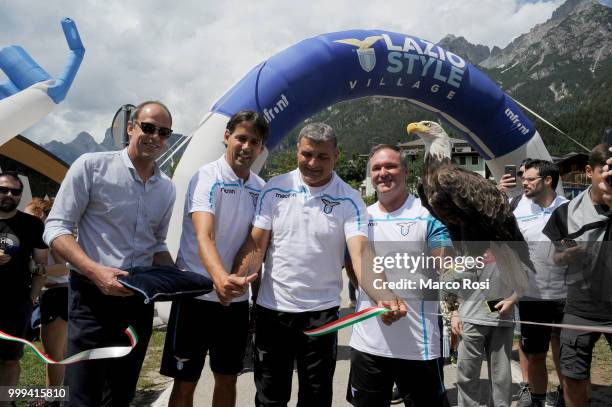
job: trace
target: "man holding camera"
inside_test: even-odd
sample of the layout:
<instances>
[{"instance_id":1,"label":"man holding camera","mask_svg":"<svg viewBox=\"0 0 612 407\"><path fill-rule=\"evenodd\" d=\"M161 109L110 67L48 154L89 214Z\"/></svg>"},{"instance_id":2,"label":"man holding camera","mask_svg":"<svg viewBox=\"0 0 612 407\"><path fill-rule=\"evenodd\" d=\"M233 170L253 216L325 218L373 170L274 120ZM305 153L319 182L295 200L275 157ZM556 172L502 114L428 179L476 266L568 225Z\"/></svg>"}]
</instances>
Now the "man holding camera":
<instances>
[{"instance_id":1,"label":"man holding camera","mask_svg":"<svg viewBox=\"0 0 612 407\"><path fill-rule=\"evenodd\" d=\"M557 264L568 266L567 282L568 292L563 323L593 327L591 332L580 331L563 328L561 332L560 363L561 372L564 376L565 400L567 407L587 405L587 392L593 348L602 333L597 330L601 327L612 327L612 301L609 296L612 291L612 252L610 248L610 208L606 203L601 185L604 181L604 167L607 157L607 145L599 144L591 152L586 170L586 174L592 185L568 203L557 208L544 228L544 232L555 244L556 250L554 259ZM608 343L612 350L612 334L605 334Z\"/></svg>"}]
</instances>

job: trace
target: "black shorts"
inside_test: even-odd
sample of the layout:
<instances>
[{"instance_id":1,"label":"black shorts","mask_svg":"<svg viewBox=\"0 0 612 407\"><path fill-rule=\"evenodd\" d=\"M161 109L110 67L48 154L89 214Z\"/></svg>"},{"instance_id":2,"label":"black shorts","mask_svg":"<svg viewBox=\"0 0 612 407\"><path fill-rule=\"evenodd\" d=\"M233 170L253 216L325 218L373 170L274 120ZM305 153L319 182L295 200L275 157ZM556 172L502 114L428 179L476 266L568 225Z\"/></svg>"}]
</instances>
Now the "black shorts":
<instances>
[{"instance_id":1,"label":"black shorts","mask_svg":"<svg viewBox=\"0 0 612 407\"><path fill-rule=\"evenodd\" d=\"M338 319L338 307L318 311L294 312L284 312L269 309L258 305L255 311L255 348L254 377L256 389L255 407L266 407L286 406L290 400L294 366L297 366L299 385L297 406L331 407L333 392L333 379L337 356L337 332L319 336L307 336L302 331L313 329Z\"/></svg>"},{"instance_id":2,"label":"black shorts","mask_svg":"<svg viewBox=\"0 0 612 407\"><path fill-rule=\"evenodd\" d=\"M40 301L41 324L45 325L51 323L57 318L61 318L66 322L68 319L68 286L61 286L59 287L53 287L43 291Z\"/></svg>"},{"instance_id":3,"label":"black shorts","mask_svg":"<svg viewBox=\"0 0 612 407\"><path fill-rule=\"evenodd\" d=\"M564 328L561 332L560 365L562 375L576 380L585 380L589 378L591 366L593 347L602 334L598 332L590 332L578 331ZM566 314L563 323L568 324L612 327L612 320L605 324L601 322L587 319L571 314ZM612 334L604 334L608 343L612 352Z\"/></svg>"},{"instance_id":4,"label":"black shorts","mask_svg":"<svg viewBox=\"0 0 612 407\"><path fill-rule=\"evenodd\" d=\"M351 348L351 366L346 398L348 402L357 407L389 406L391 399L394 382L405 401L406 406L422 407L436 406L445 407L449 405L442 378L442 373L438 359L428 360L405 360L374 355Z\"/></svg>"},{"instance_id":5,"label":"black shorts","mask_svg":"<svg viewBox=\"0 0 612 407\"><path fill-rule=\"evenodd\" d=\"M12 300L5 297L0 300L0 330L10 335L22 338L25 336L29 327L32 310L32 304L28 295L21 298ZM22 343L3 340L0 340L0 360L12 361L15 360L20 360L23 355L23 350L24 346Z\"/></svg>"},{"instance_id":6,"label":"black shorts","mask_svg":"<svg viewBox=\"0 0 612 407\"><path fill-rule=\"evenodd\" d=\"M189 298L173 302L170 315L163 353L160 374L180 380L190 382L197 382L204 366L206 355L209 352L211 370L216 374L236 375L242 371L249 326L249 306L248 301L235 302L226 307L217 302Z\"/></svg>"},{"instance_id":7,"label":"black shorts","mask_svg":"<svg viewBox=\"0 0 612 407\"><path fill-rule=\"evenodd\" d=\"M519 311L520 319L526 321L546 323L561 323L564 315L565 300L521 300L519 303ZM532 354L548 352L551 336L559 337L560 333L560 328L556 328L526 324L521 324L521 349L526 353Z\"/></svg>"}]
</instances>

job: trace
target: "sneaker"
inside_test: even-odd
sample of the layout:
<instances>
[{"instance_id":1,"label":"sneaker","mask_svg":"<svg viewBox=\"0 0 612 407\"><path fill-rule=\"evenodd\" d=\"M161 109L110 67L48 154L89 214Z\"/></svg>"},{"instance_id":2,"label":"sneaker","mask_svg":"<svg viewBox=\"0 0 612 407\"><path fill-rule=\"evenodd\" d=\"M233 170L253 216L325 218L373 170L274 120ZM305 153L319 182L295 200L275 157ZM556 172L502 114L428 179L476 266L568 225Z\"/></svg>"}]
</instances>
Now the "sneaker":
<instances>
[{"instance_id":1,"label":"sneaker","mask_svg":"<svg viewBox=\"0 0 612 407\"><path fill-rule=\"evenodd\" d=\"M557 391L551 392L547 394L546 401L546 406L549 407L565 407L565 405L562 387L561 386L557 386Z\"/></svg>"},{"instance_id":2,"label":"sneaker","mask_svg":"<svg viewBox=\"0 0 612 407\"><path fill-rule=\"evenodd\" d=\"M393 405L402 403L403 401L403 399L401 395L397 386L394 386L392 394L391 404Z\"/></svg>"},{"instance_id":3,"label":"sneaker","mask_svg":"<svg viewBox=\"0 0 612 407\"><path fill-rule=\"evenodd\" d=\"M528 383L522 382L520 382L520 388L518 393L516 397L517 397L517 402L516 407L531 407L533 403L531 395L529 388Z\"/></svg>"}]
</instances>

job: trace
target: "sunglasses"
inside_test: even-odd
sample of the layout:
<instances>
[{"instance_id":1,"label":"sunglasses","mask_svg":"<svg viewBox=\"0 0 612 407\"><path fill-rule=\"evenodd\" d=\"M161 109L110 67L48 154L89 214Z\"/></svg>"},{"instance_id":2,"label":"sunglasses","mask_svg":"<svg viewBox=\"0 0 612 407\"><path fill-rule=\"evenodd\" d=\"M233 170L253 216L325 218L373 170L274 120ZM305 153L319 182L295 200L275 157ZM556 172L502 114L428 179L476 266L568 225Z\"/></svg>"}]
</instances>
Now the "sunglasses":
<instances>
[{"instance_id":1,"label":"sunglasses","mask_svg":"<svg viewBox=\"0 0 612 407\"><path fill-rule=\"evenodd\" d=\"M153 135L157 132L162 139L168 139L174 130L168 128L162 127L158 127L150 123L142 122L138 122L134 122L142 129L143 133L149 135Z\"/></svg>"},{"instance_id":2,"label":"sunglasses","mask_svg":"<svg viewBox=\"0 0 612 407\"><path fill-rule=\"evenodd\" d=\"M9 191L13 196L20 196L22 193L22 189L16 188L12 188L4 187L0 186L0 194L7 195L8 195Z\"/></svg>"}]
</instances>

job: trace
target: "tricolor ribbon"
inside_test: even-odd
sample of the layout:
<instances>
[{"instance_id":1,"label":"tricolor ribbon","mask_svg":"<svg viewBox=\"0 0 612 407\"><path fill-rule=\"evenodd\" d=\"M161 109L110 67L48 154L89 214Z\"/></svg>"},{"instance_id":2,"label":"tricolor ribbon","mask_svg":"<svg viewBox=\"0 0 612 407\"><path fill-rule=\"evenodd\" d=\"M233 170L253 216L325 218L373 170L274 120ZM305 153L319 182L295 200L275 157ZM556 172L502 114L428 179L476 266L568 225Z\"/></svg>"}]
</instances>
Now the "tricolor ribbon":
<instances>
[{"instance_id":1,"label":"tricolor ribbon","mask_svg":"<svg viewBox=\"0 0 612 407\"><path fill-rule=\"evenodd\" d=\"M303 332L309 336L319 336L334 332L370 318L380 315L391 310L386 308L372 306L352 314L346 316L317 328ZM585 332L596 332L608 334L612 334L612 327L608 326L595 326L557 323L547 323L510 319L506 320L500 319L500 322L509 323L515 323L559 328L575 330ZM482 323L491 323L491 320L475 318L461 318L463 321L477 324ZM430 315L441 316L444 314L436 313L424 313Z\"/></svg>"},{"instance_id":2,"label":"tricolor ribbon","mask_svg":"<svg viewBox=\"0 0 612 407\"><path fill-rule=\"evenodd\" d=\"M25 339L13 336L1 331L0 332L0 339L22 343L33 349L37 357L39 357L44 363L51 364L59 364L64 365L86 360L102 359L109 358L118 358L128 355L137 344L138 342L138 337L133 327L129 325L124 332L130 340L131 346L118 346L98 348L82 351L63 360L59 361L53 360L40 350L31 342Z\"/></svg>"},{"instance_id":3,"label":"tricolor ribbon","mask_svg":"<svg viewBox=\"0 0 612 407\"><path fill-rule=\"evenodd\" d=\"M515 323L529 325L542 326L565 329L574 330L585 332L595 332L607 334L612 334L612 326L601 326L581 325L558 323L547 323L510 319L507 320L503 319L499 319L500 322L507 323ZM475 318L462 318L460 317L462 321L468 322L476 324L483 323L490 324L491 320ZM437 313L432 315L438 315Z\"/></svg>"},{"instance_id":4,"label":"tricolor ribbon","mask_svg":"<svg viewBox=\"0 0 612 407\"><path fill-rule=\"evenodd\" d=\"M309 336L319 336L334 332L370 318L375 317L391 310L383 307L372 306L352 314L342 317L335 321L326 324L320 327L303 332Z\"/></svg>"}]
</instances>

